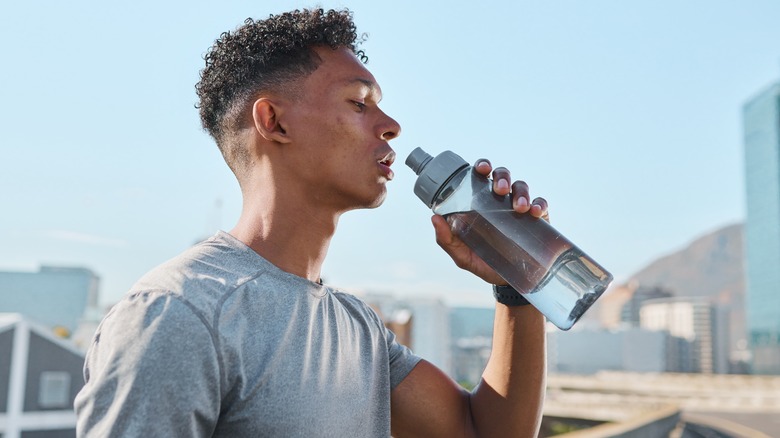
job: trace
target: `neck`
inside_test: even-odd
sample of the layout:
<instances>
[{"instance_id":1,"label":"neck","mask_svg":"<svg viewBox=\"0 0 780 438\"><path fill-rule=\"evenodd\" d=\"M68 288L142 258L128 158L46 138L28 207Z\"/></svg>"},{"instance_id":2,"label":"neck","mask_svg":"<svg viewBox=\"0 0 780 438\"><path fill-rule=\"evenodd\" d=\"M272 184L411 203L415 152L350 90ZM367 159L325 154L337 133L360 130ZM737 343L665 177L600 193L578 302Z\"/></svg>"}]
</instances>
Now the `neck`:
<instances>
[{"instance_id":1,"label":"neck","mask_svg":"<svg viewBox=\"0 0 780 438\"><path fill-rule=\"evenodd\" d=\"M264 258L282 270L315 282L320 281L321 268L327 253L330 241L335 231L340 213L326 212L317 208L304 197L295 196L291 193L282 194L278 191L268 190L266 185L264 190L243 190L244 203L242 213L237 225L229 232Z\"/></svg>"}]
</instances>

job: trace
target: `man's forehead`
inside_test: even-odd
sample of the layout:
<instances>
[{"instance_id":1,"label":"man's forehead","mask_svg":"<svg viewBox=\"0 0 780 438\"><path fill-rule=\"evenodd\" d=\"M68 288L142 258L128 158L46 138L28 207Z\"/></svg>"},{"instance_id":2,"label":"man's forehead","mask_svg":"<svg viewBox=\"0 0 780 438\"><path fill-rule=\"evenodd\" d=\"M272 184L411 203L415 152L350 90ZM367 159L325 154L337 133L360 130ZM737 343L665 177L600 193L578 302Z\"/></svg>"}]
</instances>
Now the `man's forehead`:
<instances>
[{"instance_id":1,"label":"man's forehead","mask_svg":"<svg viewBox=\"0 0 780 438\"><path fill-rule=\"evenodd\" d=\"M317 47L315 50L320 58L321 62L315 73L319 72L321 74L328 77L333 81L345 86L362 86L366 87L373 93L381 95L381 90L375 79L369 70L359 61L354 53L350 50L345 48L333 50L329 48Z\"/></svg>"}]
</instances>

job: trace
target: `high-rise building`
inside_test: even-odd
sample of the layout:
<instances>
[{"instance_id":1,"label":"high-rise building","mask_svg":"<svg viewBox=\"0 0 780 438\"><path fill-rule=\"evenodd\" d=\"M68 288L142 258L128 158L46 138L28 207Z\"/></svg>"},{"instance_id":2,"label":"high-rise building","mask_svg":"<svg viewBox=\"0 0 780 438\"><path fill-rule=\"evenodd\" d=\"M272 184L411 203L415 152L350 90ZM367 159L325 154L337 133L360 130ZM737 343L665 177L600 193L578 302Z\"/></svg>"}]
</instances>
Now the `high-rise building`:
<instances>
[{"instance_id":1,"label":"high-rise building","mask_svg":"<svg viewBox=\"0 0 780 438\"><path fill-rule=\"evenodd\" d=\"M674 368L669 369L667 365L667 349L670 342L670 336L667 332L647 330L628 326L616 330L590 329L578 329L567 332L552 329L547 334L547 355L549 371L568 374L592 374L602 371L621 371L655 373L680 370Z\"/></svg>"},{"instance_id":2,"label":"high-rise building","mask_svg":"<svg viewBox=\"0 0 780 438\"><path fill-rule=\"evenodd\" d=\"M752 355L752 371L757 374L780 374L780 82L764 89L744 105L743 110L747 215L745 231L746 259L746 298L748 338Z\"/></svg>"},{"instance_id":3,"label":"high-rise building","mask_svg":"<svg viewBox=\"0 0 780 438\"><path fill-rule=\"evenodd\" d=\"M726 322L716 305L704 297L674 297L649 300L643 303L640 312L640 324L643 329L666 331L673 337L689 342L691 347L692 371L702 373L728 373L728 345L726 336L717 334L724 334L723 326ZM688 361L683 357L684 361L678 361L678 368L685 369L684 362Z\"/></svg>"},{"instance_id":4,"label":"high-rise building","mask_svg":"<svg viewBox=\"0 0 780 438\"><path fill-rule=\"evenodd\" d=\"M362 294L363 300L378 312L386 326L392 326L393 322L399 321L406 321L411 323L409 327L411 332L405 337L409 342L405 344L417 354L435 365L452 377L452 357L450 335L449 309L440 298L410 297L398 298L390 294L370 292Z\"/></svg>"},{"instance_id":5,"label":"high-rise building","mask_svg":"<svg viewBox=\"0 0 780 438\"><path fill-rule=\"evenodd\" d=\"M77 329L86 312L98 306L99 277L92 270L81 268L42 266L38 272L16 272L8 271L0 272L0 312L20 313L33 321L53 329L64 331L60 335L69 336Z\"/></svg>"},{"instance_id":6,"label":"high-rise building","mask_svg":"<svg viewBox=\"0 0 780 438\"><path fill-rule=\"evenodd\" d=\"M495 308L455 307L450 310L450 322L452 346L452 352L453 378L460 383L470 387L479 383L492 349L493 327Z\"/></svg>"}]
</instances>

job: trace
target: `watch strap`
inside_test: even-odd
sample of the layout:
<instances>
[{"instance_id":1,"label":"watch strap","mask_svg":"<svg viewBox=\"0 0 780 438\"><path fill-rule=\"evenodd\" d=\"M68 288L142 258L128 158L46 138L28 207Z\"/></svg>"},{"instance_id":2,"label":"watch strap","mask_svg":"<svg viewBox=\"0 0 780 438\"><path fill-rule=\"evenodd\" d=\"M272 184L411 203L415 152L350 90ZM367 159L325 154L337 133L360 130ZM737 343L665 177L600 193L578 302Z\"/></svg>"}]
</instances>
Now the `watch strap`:
<instances>
[{"instance_id":1,"label":"watch strap","mask_svg":"<svg viewBox=\"0 0 780 438\"><path fill-rule=\"evenodd\" d=\"M530 304L524 296L511 286L507 285L493 285L493 293L497 302L509 306L521 306Z\"/></svg>"}]
</instances>

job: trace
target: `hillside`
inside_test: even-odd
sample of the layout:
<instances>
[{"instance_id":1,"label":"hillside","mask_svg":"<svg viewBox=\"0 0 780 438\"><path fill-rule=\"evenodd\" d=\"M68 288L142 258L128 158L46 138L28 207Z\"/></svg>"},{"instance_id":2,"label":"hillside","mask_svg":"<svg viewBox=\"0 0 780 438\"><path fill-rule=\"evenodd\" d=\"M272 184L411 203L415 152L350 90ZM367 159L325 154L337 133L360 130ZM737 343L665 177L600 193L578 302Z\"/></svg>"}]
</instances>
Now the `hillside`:
<instances>
[{"instance_id":1,"label":"hillside","mask_svg":"<svg viewBox=\"0 0 780 438\"><path fill-rule=\"evenodd\" d=\"M727 320L728 342L731 352L739 350L745 338L745 307L744 303L745 289L743 251L743 224L735 224L720 229L696 239L683 249L659 258L635 274L631 280L632 286L618 287L616 294L604 301L607 312L612 301L613 311L633 293L633 286L646 287L660 287L670 291L676 296L687 297L708 297L717 303ZM617 317L612 315L612 322Z\"/></svg>"},{"instance_id":2,"label":"hillside","mask_svg":"<svg viewBox=\"0 0 780 438\"><path fill-rule=\"evenodd\" d=\"M632 276L641 286L660 286L670 290L677 296L704 296L718 298L722 302L731 302L734 297L740 300L744 295L743 244L743 227L740 223L719 229L695 240L686 247L658 259Z\"/></svg>"}]
</instances>

